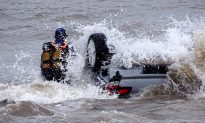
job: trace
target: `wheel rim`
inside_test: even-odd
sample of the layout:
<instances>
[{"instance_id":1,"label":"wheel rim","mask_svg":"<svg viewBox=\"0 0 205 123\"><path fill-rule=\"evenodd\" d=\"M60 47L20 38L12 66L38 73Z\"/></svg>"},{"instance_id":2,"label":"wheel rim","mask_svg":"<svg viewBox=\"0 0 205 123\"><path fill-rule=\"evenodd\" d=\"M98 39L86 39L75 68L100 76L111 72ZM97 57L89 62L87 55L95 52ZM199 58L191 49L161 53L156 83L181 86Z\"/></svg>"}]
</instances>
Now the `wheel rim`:
<instances>
[{"instance_id":1,"label":"wheel rim","mask_svg":"<svg viewBox=\"0 0 205 123\"><path fill-rule=\"evenodd\" d=\"M96 52L95 45L93 40L90 40L88 46L88 63L90 67L94 67L96 59Z\"/></svg>"}]
</instances>

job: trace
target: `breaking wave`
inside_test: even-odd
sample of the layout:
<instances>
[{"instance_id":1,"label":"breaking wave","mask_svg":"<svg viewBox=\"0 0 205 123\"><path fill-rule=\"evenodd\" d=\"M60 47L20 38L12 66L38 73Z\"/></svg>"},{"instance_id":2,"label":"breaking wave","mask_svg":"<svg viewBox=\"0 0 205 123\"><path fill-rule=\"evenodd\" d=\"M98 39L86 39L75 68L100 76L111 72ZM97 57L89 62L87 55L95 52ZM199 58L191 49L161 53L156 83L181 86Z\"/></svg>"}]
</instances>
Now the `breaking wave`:
<instances>
[{"instance_id":1,"label":"breaking wave","mask_svg":"<svg viewBox=\"0 0 205 123\"><path fill-rule=\"evenodd\" d=\"M133 63L146 64L146 63L157 64L170 64L170 69L169 76L175 84L175 88L176 90L184 93L193 94L197 92L201 92L204 93L204 74L204 65L205 55L204 51L205 33L204 35L205 29L204 18L202 17L199 19L191 19L187 17L187 19L180 21L173 18L169 19L172 21L167 25L167 27L161 30L162 34L156 35L154 39L152 36L146 36L142 37L141 34L134 36L126 35L127 33L117 29L113 27L107 26L106 23L100 23L92 25L88 25L84 26L82 25L78 26L77 31L78 33L82 33L83 36L81 36L79 42L85 42L91 34L96 33L104 33L108 39L108 43L114 44L117 53L118 54L114 55L113 62L119 63L123 66L128 67L132 67Z\"/></svg>"}]
</instances>

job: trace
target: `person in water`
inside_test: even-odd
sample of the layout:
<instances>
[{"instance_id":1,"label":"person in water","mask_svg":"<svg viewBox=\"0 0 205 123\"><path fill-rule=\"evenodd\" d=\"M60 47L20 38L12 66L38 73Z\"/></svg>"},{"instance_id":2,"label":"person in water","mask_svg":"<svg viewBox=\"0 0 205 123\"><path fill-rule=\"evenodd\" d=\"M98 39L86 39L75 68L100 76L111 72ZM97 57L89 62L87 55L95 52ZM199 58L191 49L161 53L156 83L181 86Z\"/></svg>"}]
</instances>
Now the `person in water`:
<instances>
[{"instance_id":1,"label":"person in water","mask_svg":"<svg viewBox=\"0 0 205 123\"><path fill-rule=\"evenodd\" d=\"M122 78L122 76L119 71L116 71L116 74L111 78L107 84L105 84L104 88L103 86L104 90L105 90L109 92L110 94L114 94L115 93L120 89L120 85L119 85Z\"/></svg>"},{"instance_id":2,"label":"person in water","mask_svg":"<svg viewBox=\"0 0 205 123\"><path fill-rule=\"evenodd\" d=\"M122 76L119 71L116 71L116 74L108 81L110 82L114 82L114 83L119 85L120 82L122 78Z\"/></svg>"},{"instance_id":3,"label":"person in water","mask_svg":"<svg viewBox=\"0 0 205 123\"><path fill-rule=\"evenodd\" d=\"M62 54L60 55L61 59L62 57L61 62L66 71L66 68L65 68L67 65L67 61L66 59L69 54L72 56L75 56L74 47L73 49L72 42L68 42L67 38L68 34L67 36L66 31L64 28L57 28L55 32L55 36L54 37L55 39L52 43L53 47L54 45L56 50L51 54L54 54L56 52L60 52L58 51L62 52L58 54ZM54 60L52 61L55 61L55 58L53 58ZM56 55L52 55L54 56Z\"/></svg>"},{"instance_id":4,"label":"person in water","mask_svg":"<svg viewBox=\"0 0 205 123\"><path fill-rule=\"evenodd\" d=\"M70 53L72 55L74 52L71 42L68 43L67 39L66 39L68 35L67 36L66 32L64 28L57 28L55 32L55 40L52 42L48 42L43 44L43 52L41 56L41 65L42 73L48 81L49 80L55 80L60 81L64 79L65 77L64 71L65 72L68 70L66 69L67 63L67 57Z\"/></svg>"}]
</instances>

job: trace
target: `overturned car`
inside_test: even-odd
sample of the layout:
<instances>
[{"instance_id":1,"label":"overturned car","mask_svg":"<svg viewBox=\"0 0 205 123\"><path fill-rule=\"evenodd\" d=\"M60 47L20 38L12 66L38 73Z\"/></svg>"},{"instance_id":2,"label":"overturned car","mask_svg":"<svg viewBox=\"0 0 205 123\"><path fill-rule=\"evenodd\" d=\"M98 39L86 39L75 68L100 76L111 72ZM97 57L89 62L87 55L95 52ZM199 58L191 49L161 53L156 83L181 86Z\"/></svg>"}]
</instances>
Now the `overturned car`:
<instances>
[{"instance_id":1,"label":"overturned car","mask_svg":"<svg viewBox=\"0 0 205 123\"><path fill-rule=\"evenodd\" d=\"M86 67L90 69L91 69L94 74L95 84L98 85L111 94L127 95L131 92L137 93L143 90L144 88L155 85L160 85L164 83L167 83L168 80L167 75L168 69L168 65L166 64L134 64L131 68L127 68L116 64L111 63L112 57L115 54L113 45L108 45L107 43L107 39L105 35L101 33L95 33L90 36L88 40L87 47ZM118 76L122 76L117 79L113 80L113 77L117 78L115 77Z\"/></svg>"}]
</instances>

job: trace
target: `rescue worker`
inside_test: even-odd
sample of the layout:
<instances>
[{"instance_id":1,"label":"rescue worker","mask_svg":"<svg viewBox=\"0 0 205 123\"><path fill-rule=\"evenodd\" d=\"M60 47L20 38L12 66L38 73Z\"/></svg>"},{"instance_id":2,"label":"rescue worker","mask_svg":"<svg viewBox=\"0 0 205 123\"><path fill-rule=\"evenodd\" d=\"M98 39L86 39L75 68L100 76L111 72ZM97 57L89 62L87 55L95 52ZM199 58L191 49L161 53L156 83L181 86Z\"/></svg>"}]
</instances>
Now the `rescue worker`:
<instances>
[{"instance_id":1,"label":"rescue worker","mask_svg":"<svg viewBox=\"0 0 205 123\"><path fill-rule=\"evenodd\" d=\"M116 71L116 73L105 86L104 89L105 90L107 90L110 94L114 94L117 93L117 92L120 87L120 85L119 85L122 78L122 76L119 71Z\"/></svg>"},{"instance_id":2,"label":"rescue worker","mask_svg":"<svg viewBox=\"0 0 205 123\"><path fill-rule=\"evenodd\" d=\"M111 78L109 82L115 82L119 84L122 78L122 76L119 71L116 71L116 75L115 75Z\"/></svg>"},{"instance_id":3,"label":"rescue worker","mask_svg":"<svg viewBox=\"0 0 205 123\"><path fill-rule=\"evenodd\" d=\"M41 66L42 72L45 77L48 80L52 80L50 79L54 78L54 80L60 81L64 79L65 77L65 76L64 72L67 71L66 68L67 63L66 59L69 53L70 52L74 53L73 46L72 48L71 42L68 43L67 39L66 39L68 35L67 36L66 32L64 28L57 28L55 32L55 37L54 35L55 40L52 42L50 42L44 43L43 48L44 53L43 51L41 58ZM54 48L49 48L52 47Z\"/></svg>"}]
</instances>

